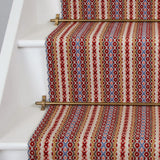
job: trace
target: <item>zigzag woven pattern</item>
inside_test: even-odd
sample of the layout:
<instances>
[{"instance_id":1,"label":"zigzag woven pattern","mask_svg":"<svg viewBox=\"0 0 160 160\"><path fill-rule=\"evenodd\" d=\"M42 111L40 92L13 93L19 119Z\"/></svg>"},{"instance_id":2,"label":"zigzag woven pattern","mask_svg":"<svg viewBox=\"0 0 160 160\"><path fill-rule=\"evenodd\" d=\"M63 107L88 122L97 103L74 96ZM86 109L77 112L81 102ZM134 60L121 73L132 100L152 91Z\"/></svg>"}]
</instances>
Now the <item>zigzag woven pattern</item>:
<instances>
[{"instance_id":1,"label":"zigzag woven pattern","mask_svg":"<svg viewBox=\"0 0 160 160\"><path fill-rule=\"evenodd\" d=\"M47 37L47 54L50 94L50 101L76 101L83 102L85 101L92 102L160 102L160 24L156 23L102 23L62 23ZM63 106L50 106L43 120L36 130L29 142L29 158L33 160L36 159L66 159L70 160L77 159L146 159L160 159L160 107L134 106L136 107L128 106Z\"/></svg>"},{"instance_id":2,"label":"zigzag woven pattern","mask_svg":"<svg viewBox=\"0 0 160 160\"><path fill-rule=\"evenodd\" d=\"M160 1L158 0L61 0L62 2L62 10L63 10L62 14L64 19L160 19L160 13L159 9L160 5Z\"/></svg>"}]
</instances>

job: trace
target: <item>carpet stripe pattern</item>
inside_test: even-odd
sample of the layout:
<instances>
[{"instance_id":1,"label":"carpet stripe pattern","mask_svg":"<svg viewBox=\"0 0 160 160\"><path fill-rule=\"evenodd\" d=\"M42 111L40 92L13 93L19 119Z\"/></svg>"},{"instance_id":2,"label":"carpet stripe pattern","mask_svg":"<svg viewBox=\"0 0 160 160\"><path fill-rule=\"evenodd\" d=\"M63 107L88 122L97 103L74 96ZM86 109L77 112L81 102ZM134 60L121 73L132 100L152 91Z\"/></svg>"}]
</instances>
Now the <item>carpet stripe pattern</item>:
<instances>
[{"instance_id":1,"label":"carpet stripe pattern","mask_svg":"<svg viewBox=\"0 0 160 160\"><path fill-rule=\"evenodd\" d=\"M160 11L159 13L160 2L157 0L61 0L62 4L62 15L64 19L160 19Z\"/></svg>"},{"instance_id":2,"label":"carpet stripe pattern","mask_svg":"<svg viewBox=\"0 0 160 160\"><path fill-rule=\"evenodd\" d=\"M62 23L47 37L47 53L50 101L93 102L160 102L160 54L159 50L160 36L160 23L109 23L105 22L91 23L80 23ZM97 159L95 160L104 159L160 159L160 108L157 106L146 107L148 106L54 106L50 106L47 111L45 116L33 134L29 142L29 159L47 160L54 159L66 159L70 160L77 159Z\"/></svg>"}]
</instances>

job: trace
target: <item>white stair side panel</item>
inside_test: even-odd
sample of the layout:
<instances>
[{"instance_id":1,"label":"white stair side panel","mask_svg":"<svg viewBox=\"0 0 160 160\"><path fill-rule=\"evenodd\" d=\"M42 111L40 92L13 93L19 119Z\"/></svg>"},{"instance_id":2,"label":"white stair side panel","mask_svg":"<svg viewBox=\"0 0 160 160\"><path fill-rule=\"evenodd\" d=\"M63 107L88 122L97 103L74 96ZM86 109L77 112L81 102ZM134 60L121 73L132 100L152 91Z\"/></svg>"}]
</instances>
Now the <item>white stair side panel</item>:
<instances>
[{"instance_id":1,"label":"white stair side panel","mask_svg":"<svg viewBox=\"0 0 160 160\"><path fill-rule=\"evenodd\" d=\"M0 105L1 103L2 97L5 85L7 75L9 67L10 61L12 55L12 51L13 51L16 38L16 36L19 24L21 14L23 6L23 4L24 0L14 0L13 3L10 15L9 20L6 31L3 44L2 47L0 55L0 89Z\"/></svg>"}]
</instances>

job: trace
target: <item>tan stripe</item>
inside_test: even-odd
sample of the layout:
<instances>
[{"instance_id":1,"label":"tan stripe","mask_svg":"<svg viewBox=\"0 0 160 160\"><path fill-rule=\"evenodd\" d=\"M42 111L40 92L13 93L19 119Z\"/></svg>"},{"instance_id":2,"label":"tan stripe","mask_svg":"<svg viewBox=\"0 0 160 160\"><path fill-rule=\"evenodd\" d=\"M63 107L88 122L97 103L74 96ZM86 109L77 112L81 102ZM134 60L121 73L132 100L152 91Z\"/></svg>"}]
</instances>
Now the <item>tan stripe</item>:
<instances>
[{"instance_id":1,"label":"tan stripe","mask_svg":"<svg viewBox=\"0 0 160 160\"><path fill-rule=\"evenodd\" d=\"M123 10L123 18L121 19L127 19L127 2L126 1L128 0L124 0L122 1L123 3L122 2L123 8L122 7Z\"/></svg>"},{"instance_id":2,"label":"tan stripe","mask_svg":"<svg viewBox=\"0 0 160 160\"><path fill-rule=\"evenodd\" d=\"M112 3L111 5L110 0L107 0L108 4L107 7L108 5L108 19L112 19L111 14L111 9Z\"/></svg>"},{"instance_id":3,"label":"tan stripe","mask_svg":"<svg viewBox=\"0 0 160 160\"><path fill-rule=\"evenodd\" d=\"M157 0L151 0L151 15L152 13L151 19L155 19L155 1Z\"/></svg>"},{"instance_id":4,"label":"tan stripe","mask_svg":"<svg viewBox=\"0 0 160 160\"><path fill-rule=\"evenodd\" d=\"M96 10L95 8L96 12L95 18L96 16L96 18L102 17L102 15L101 10L102 12L101 5L101 0L96 0L95 2ZM101 18L101 19L102 19L103 18Z\"/></svg>"},{"instance_id":5,"label":"tan stripe","mask_svg":"<svg viewBox=\"0 0 160 160\"><path fill-rule=\"evenodd\" d=\"M71 19L71 1L67 1L68 3L67 7L68 5L68 17L67 18Z\"/></svg>"}]
</instances>

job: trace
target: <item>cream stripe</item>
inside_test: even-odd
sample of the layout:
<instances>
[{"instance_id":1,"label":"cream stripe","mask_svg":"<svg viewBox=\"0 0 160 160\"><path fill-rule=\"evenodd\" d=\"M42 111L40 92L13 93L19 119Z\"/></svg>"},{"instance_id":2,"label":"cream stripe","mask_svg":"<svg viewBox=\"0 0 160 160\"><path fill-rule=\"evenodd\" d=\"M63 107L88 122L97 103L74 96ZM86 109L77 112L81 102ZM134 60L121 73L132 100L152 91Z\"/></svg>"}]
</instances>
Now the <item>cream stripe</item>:
<instances>
[{"instance_id":1,"label":"cream stripe","mask_svg":"<svg viewBox=\"0 0 160 160\"><path fill-rule=\"evenodd\" d=\"M126 0L127 2L127 14L126 18L129 19L130 19L130 12L129 14L130 8L129 10L130 3L129 2L131 1L127 0Z\"/></svg>"},{"instance_id":2,"label":"cream stripe","mask_svg":"<svg viewBox=\"0 0 160 160\"><path fill-rule=\"evenodd\" d=\"M74 19L74 14L73 9L74 11L73 5L73 1L75 0L70 0L70 5L69 5L71 13L71 19Z\"/></svg>"},{"instance_id":3,"label":"cream stripe","mask_svg":"<svg viewBox=\"0 0 160 160\"><path fill-rule=\"evenodd\" d=\"M82 143L80 142L83 142L83 138L87 128L88 128L89 122L92 115L93 109L94 107L91 106L90 109L87 119L87 120L83 129L82 133L79 135L81 135L79 139L79 143L80 141L79 145L78 149L79 147L79 152L78 150L79 154L79 158L80 160L83 156L81 155L83 154L82 151L83 150L82 147Z\"/></svg>"},{"instance_id":4,"label":"cream stripe","mask_svg":"<svg viewBox=\"0 0 160 160\"><path fill-rule=\"evenodd\" d=\"M51 124L49 125L49 129L48 127L46 132L45 130L45 133L42 138L41 140L41 144L40 151L41 155L40 159L43 160L44 158L44 151L43 153L44 149L44 144L46 136L49 132L55 122L56 118L58 117L61 110L62 106L60 106L56 114L53 118ZM60 127L59 126L59 125L58 123L56 128ZM49 154L50 152L50 151L53 152L49 149ZM59 124L61 121L60 119Z\"/></svg>"},{"instance_id":5,"label":"cream stripe","mask_svg":"<svg viewBox=\"0 0 160 160\"><path fill-rule=\"evenodd\" d=\"M155 158L158 159L159 159L159 150L160 152L159 147L159 113L158 108L160 107L156 106L155 109Z\"/></svg>"},{"instance_id":6,"label":"cream stripe","mask_svg":"<svg viewBox=\"0 0 160 160\"><path fill-rule=\"evenodd\" d=\"M126 160L129 159L129 140L131 139L129 139L131 127L132 120L132 116L133 112L132 114L133 108L133 106L128 106L130 107L129 110L129 114L128 125L126 134L126 138L125 149L125 158Z\"/></svg>"},{"instance_id":7,"label":"cream stripe","mask_svg":"<svg viewBox=\"0 0 160 160\"><path fill-rule=\"evenodd\" d=\"M91 85L91 102L94 102L94 87L93 72L93 65L92 50L92 42L93 36L98 28L100 24L99 22L97 25L96 23L96 26L89 38L89 44L90 42L89 49L89 55L90 61L89 59L90 65L90 71Z\"/></svg>"},{"instance_id":8,"label":"cream stripe","mask_svg":"<svg viewBox=\"0 0 160 160\"><path fill-rule=\"evenodd\" d=\"M101 96L101 74L100 73L101 69L100 65L102 65L100 61L100 50L99 52L100 46L99 40L98 38L96 42L96 46L97 60L97 76L98 90L98 101L100 102L102 97ZM103 23L103 24L98 34L97 33L97 37L101 37L100 36L103 30L106 25L106 23Z\"/></svg>"},{"instance_id":9,"label":"cream stripe","mask_svg":"<svg viewBox=\"0 0 160 160\"><path fill-rule=\"evenodd\" d=\"M136 5L136 0L133 0L133 19L136 19L136 7L138 7L134 5Z\"/></svg>"},{"instance_id":10,"label":"cream stripe","mask_svg":"<svg viewBox=\"0 0 160 160\"><path fill-rule=\"evenodd\" d=\"M126 67L125 62L126 64L126 57L125 59L126 55L125 47L126 41L126 36L129 24L130 23L126 23L124 32L122 38L122 59L123 63L122 61L123 67L122 65L123 72L122 76L123 74L123 101L126 102Z\"/></svg>"},{"instance_id":11,"label":"cream stripe","mask_svg":"<svg viewBox=\"0 0 160 160\"><path fill-rule=\"evenodd\" d=\"M120 160L121 158L120 153L121 155L121 141L122 133L124 125L124 122L126 110L126 106L123 106L123 110L122 113L124 113L120 116L122 116L121 122L120 125L121 123L119 130L119 131L118 134L119 132L117 139L117 160Z\"/></svg>"},{"instance_id":12,"label":"cream stripe","mask_svg":"<svg viewBox=\"0 0 160 160\"><path fill-rule=\"evenodd\" d=\"M63 96L62 83L61 74L60 59L60 50L59 46L60 38L62 35L73 23L71 23L60 33L62 34L59 34L58 38L57 36L57 44L59 44L55 46L57 46L57 63L58 67L56 68L58 68L58 72L59 86L59 98L61 103L63 100Z\"/></svg>"},{"instance_id":13,"label":"cream stripe","mask_svg":"<svg viewBox=\"0 0 160 160\"><path fill-rule=\"evenodd\" d=\"M158 101L158 70L159 72L158 66L159 62L158 61L159 58L158 47L159 49L158 44L158 38L159 40L158 33L158 23L155 23L155 38L154 36L155 40L155 103L159 102Z\"/></svg>"},{"instance_id":14,"label":"cream stripe","mask_svg":"<svg viewBox=\"0 0 160 160\"><path fill-rule=\"evenodd\" d=\"M158 19L158 0L155 0L155 14L154 12L155 16L155 19Z\"/></svg>"},{"instance_id":15,"label":"cream stripe","mask_svg":"<svg viewBox=\"0 0 160 160\"><path fill-rule=\"evenodd\" d=\"M135 23L132 23L131 25L131 29L129 39L129 47L130 51L129 49L130 53L129 56L129 60L130 64L129 62L130 68L129 66L130 70L130 75L129 79L130 77L129 83L130 81L130 86L129 84L130 88L130 101L133 102L133 65L132 67L133 63L132 65L133 61L132 59L133 57L133 46L132 48L133 44L132 44L134 39L133 34L134 29L135 25Z\"/></svg>"},{"instance_id":16,"label":"cream stripe","mask_svg":"<svg viewBox=\"0 0 160 160\"><path fill-rule=\"evenodd\" d=\"M107 6L108 8L107 3L108 5L108 0L106 0L104 1L105 7L105 19L108 19L108 14L110 13L107 13L108 9Z\"/></svg>"},{"instance_id":17,"label":"cream stripe","mask_svg":"<svg viewBox=\"0 0 160 160\"><path fill-rule=\"evenodd\" d=\"M91 142L91 137L95 128L97 124L98 118L100 111L101 106L97 106L97 108L96 115L95 115L93 123L87 140L87 146L86 144L87 148L87 160L91 159L90 155L91 157L91 148L90 150L91 146L90 144ZM90 106L93 107L95 106Z\"/></svg>"},{"instance_id":18,"label":"cream stripe","mask_svg":"<svg viewBox=\"0 0 160 160\"><path fill-rule=\"evenodd\" d=\"M99 7L99 11L98 9L99 13L99 19L102 19L102 14L101 10L102 12L101 3L103 2L99 1L98 0Z\"/></svg>"},{"instance_id":19,"label":"cream stripe","mask_svg":"<svg viewBox=\"0 0 160 160\"><path fill-rule=\"evenodd\" d=\"M80 19L80 3L79 5L80 1L76 1L77 3L77 19Z\"/></svg>"}]
</instances>

